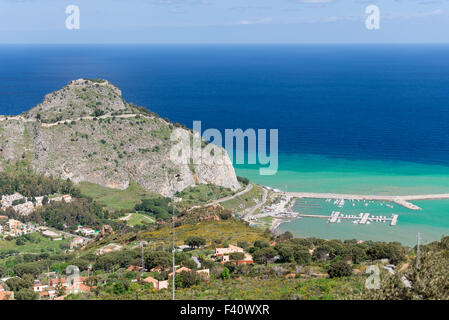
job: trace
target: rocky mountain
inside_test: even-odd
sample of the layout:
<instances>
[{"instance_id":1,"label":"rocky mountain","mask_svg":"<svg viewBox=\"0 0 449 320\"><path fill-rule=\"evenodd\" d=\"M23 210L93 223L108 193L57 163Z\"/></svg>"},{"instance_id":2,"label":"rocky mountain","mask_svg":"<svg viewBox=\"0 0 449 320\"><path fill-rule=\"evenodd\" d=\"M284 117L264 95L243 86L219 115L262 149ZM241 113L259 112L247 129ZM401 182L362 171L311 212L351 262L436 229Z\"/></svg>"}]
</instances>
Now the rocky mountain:
<instances>
[{"instance_id":1,"label":"rocky mountain","mask_svg":"<svg viewBox=\"0 0 449 320\"><path fill-rule=\"evenodd\" d=\"M122 97L121 90L106 80L94 79L79 79L71 82L60 90L46 95L43 102L30 110L18 116L0 116L0 159L2 167L19 159L27 159L37 172L72 180L76 183L86 181L113 188L126 189L132 180L149 190L168 196L191 185L209 183L236 190L240 187L230 160L226 153L220 162L211 157L199 163L188 162L180 163L171 160L170 151L177 142L173 140L173 136L186 135L193 136L191 131L161 118L146 109L126 102ZM217 151L224 152L221 148L215 147ZM203 141L202 146L208 145Z\"/></svg>"}]
</instances>

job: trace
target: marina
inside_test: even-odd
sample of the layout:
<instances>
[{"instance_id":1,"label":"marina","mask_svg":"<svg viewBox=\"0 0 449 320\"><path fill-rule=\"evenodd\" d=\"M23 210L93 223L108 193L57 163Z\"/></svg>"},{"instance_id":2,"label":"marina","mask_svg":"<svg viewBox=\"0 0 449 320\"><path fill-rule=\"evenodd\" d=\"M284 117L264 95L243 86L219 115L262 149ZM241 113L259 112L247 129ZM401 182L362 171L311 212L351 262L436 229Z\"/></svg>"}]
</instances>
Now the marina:
<instances>
[{"instance_id":1,"label":"marina","mask_svg":"<svg viewBox=\"0 0 449 320\"><path fill-rule=\"evenodd\" d=\"M352 223L357 224L370 224L373 222L390 222L390 226L395 226L397 223L399 215L395 214L392 214L391 217L383 216L376 216L369 213L361 213L358 215L352 215L348 214L344 215L337 211L332 211L330 216L325 215L305 214L298 214L298 217L316 218L320 218L327 219L329 223L340 223L342 219L353 220Z\"/></svg>"},{"instance_id":2,"label":"marina","mask_svg":"<svg viewBox=\"0 0 449 320\"><path fill-rule=\"evenodd\" d=\"M343 207L345 203L345 199L353 201L355 200L360 201L368 201L372 200L377 201L387 201L395 203L404 207L411 210L421 210L420 207L408 201L419 200L434 200L449 199L449 194L435 194L413 195L398 196L376 195L368 195L346 194L322 193L314 193L292 192L286 192L287 195L300 199L304 198L319 199L328 199L325 201L330 201L334 198L334 204L339 207Z\"/></svg>"}]
</instances>

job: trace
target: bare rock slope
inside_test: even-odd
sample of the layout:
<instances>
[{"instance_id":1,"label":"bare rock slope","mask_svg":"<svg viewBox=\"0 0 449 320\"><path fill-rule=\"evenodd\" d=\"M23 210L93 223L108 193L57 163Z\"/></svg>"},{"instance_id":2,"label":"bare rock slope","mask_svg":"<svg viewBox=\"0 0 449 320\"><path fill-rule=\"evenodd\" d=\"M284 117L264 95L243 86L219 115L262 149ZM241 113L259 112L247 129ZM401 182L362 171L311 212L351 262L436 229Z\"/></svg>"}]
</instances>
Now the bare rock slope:
<instances>
[{"instance_id":1,"label":"bare rock slope","mask_svg":"<svg viewBox=\"0 0 449 320\"><path fill-rule=\"evenodd\" d=\"M174 143L170 138L174 129L192 136L191 131L162 119L146 109L127 103L122 97L121 92L117 87L106 81L97 79L89 80L80 79L71 82L60 90L46 95L43 102L30 110L18 116L0 116L0 160L3 167L9 162L24 158L28 160L37 172L70 179L76 183L86 181L113 188L126 189L132 180L149 190L168 196L193 184L209 183L236 190L240 187L230 160L226 155L221 162L210 159L197 164L189 163L174 163L170 157L170 151Z\"/></svg>"}]
</instances>

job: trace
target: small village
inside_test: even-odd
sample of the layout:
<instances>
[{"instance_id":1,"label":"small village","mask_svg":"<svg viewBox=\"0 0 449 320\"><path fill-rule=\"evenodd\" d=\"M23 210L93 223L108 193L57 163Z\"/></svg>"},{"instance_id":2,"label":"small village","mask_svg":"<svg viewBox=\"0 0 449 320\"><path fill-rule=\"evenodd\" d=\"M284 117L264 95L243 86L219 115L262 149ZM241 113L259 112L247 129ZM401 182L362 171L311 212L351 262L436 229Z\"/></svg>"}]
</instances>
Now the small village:
<instances>
[{"instance_id":1,"label":"small village","mask_svg":"<svg viewBox=\"0 0 449 320\"><path fill-rule=\"evenodd\" d=\"M96 285L89 285L89 275L92 268L88 268L88 276L60 277L57 272L47 272L42 275L46 278L46 281L34 279L33 291L39 295L39 300L64 300L68 294L87 293L96 288ZM135 272L140 276L130 281L133 282L138 282L142 284L148 284L153 290L157 290L169 289L170 283L169 283L173 276L173 270L170 268L165 268L158 266L146 271L145 266L130 265L126 270L129 272ZM254 264L252 256L244 252L243 248L230 244L224 248L215 248L214 253L210 260L218 261L222 264L232 262L236 265L247 264ZM193 270L183 265L175 265L175 274L180 274L184 272L193 272L199 276L202 281L210 281L210 270L202 267L198 259L194 259L197 261L197 270ZM5 290L1 283L6 281L12 277L0 278L0 300L14 300L14 292ZM122 246L115 244L110 244L99 249L96 254L101 255L112 252L123 250ZM230 255L235 253L241 253L243 258L239 260L231 260ZM159 280L155 277L161 274L161 272L169 272L166 280ZM180 246L175 249L181 251L189 246ZM80 237L73 239L72 243L81 239ZM151 275L143 277L148 271Z\"/></svg>"}]
</instances>

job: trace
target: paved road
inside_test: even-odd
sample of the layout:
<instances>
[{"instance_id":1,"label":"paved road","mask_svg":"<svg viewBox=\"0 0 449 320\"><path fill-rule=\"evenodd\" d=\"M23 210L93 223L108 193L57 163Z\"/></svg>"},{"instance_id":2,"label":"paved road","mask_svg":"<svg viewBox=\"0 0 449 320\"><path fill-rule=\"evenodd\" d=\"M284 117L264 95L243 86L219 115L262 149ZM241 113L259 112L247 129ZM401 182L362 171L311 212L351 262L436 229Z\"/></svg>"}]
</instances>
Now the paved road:
<instances>
[{"instance_id":1,"label":"paved road","mask_svg":"<svg viewBox=\"0 0 449 320\"><path fill-rule=\"evenodd\" d=\"M260 202L255 206L249 209L249 211L244 215L246 216L250 216L258 209L262 206L264 205L267 200L268 191L264 188L263 187L263 191L264 193L262 199L262 201Z\"/></svg>"}]
</instances>

